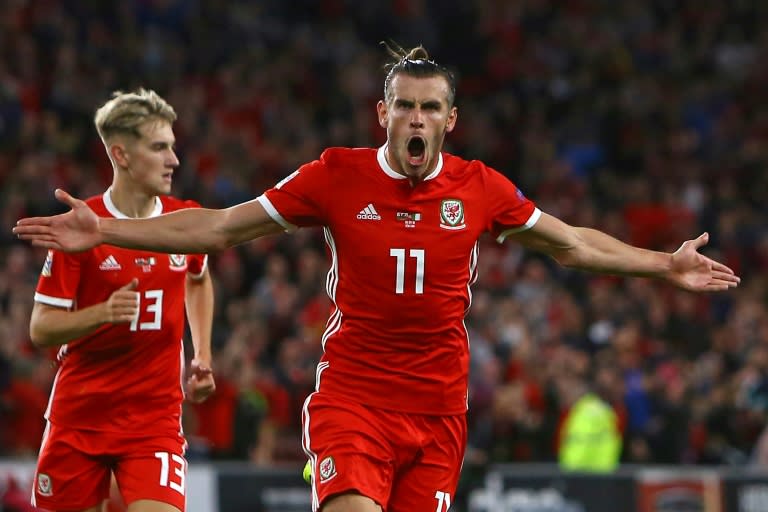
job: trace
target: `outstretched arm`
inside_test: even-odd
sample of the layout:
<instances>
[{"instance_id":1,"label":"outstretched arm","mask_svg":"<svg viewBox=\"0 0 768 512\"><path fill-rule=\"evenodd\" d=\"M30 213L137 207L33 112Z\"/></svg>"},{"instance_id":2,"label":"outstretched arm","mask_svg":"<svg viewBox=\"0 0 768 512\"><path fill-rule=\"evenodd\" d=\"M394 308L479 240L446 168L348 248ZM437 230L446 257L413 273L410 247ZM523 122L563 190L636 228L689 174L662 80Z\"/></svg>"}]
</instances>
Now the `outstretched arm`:
<instances>
[{"instance_id":1,"label":"outstretched arm","mask_svg":"<svg viewBox=\"0 0 768 512\"><path fill-rule=\"evenodd\" d=\"M546 253L564 266L596 272L630 276L653 277L663 279L680 288L692 291L719 291L736 287L741 280L730 268L699 253L698 249L708 242L708 234L704 233L696 239L684 242L675 253L666 253L634 247L595 229L571 226L550 215L542 213L541 217L531 229L514 234L513 238L524 246Z\"/></svg>"},{"instance_id":2,"label":"outstretched arm","mask_svg":"<svg viewBox=\"0 0 768 512\"><path fill-rule=\"evenodd\" d=\"M279 232L284 229L271 218L256 199L225 209L190 208L151 218L141 219L126 219L100 218L82 201L73 197L61 189L56 189L55 197L72 208L69 212L55 216L20 219L12 231L21 239L27 240L36 246L72 252L82 251L104 243L122 247L172 253L207 253L216 251L266 235Z\"/></svg>"}]
</instances>

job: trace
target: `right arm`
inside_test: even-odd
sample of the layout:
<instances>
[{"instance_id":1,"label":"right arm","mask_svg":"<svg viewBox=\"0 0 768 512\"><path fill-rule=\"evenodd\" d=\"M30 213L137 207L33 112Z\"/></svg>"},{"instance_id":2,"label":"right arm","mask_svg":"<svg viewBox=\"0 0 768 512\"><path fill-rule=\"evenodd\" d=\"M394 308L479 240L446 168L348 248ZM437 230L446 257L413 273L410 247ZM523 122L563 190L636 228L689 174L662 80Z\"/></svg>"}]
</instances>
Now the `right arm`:
<instances>
[{"instance_id":1,"label":"right arm","mask_svg":"<svg viewBox=\"0 0 768 512\"><path fill-rule=\"evenodd\" d=\"M130 220L107 218L100 218L100 231L103 243L129 248L178 253L205 253L218 251L266 235L283 231L282 227L271 218L260 203L256 199L225 209L190 208L151 218Z\"/></svg>"},{"instance_id":2,"label":"right arm","mask_svg":"<svg viewBox=\"0 0 768 512\"><path fill-rule=\"evenodd\" d=\"M71 211L60 215L22 219L12 231L20 238L29 240L36 246L72 252L82 251L103 244L168 253L210 253L266 235L280 232L285 229L273 219L256 199L225 209L190 208L150 218L138 219L124 219L102 218L96 216L86 203L57 188L55 194L58 199L71 207Z\"/></svg>"},{"instance_id":3,"label":"right arm","mask_svg":"<svg viewBox=\"0 0 768 512\"><path fill-rule=\"evenodd\" d=\"M41 303L35 301L31 315L29 332L32 343L38 347L49 347L63 345L70 341L90 334L103 325L109 323L130 323L138 312L138 302L135 289L139 281L134 278L131 282L112 293L108 300L79 310L70 310Z\"/></svg>"}]
</instances>

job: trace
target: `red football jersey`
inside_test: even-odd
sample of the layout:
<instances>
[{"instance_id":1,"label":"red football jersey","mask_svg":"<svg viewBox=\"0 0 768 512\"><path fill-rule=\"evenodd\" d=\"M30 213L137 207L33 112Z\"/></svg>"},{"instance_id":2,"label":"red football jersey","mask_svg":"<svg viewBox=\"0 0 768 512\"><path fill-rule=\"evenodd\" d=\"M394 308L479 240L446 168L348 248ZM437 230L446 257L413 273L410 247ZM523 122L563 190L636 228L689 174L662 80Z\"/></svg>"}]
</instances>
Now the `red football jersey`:
<instances>
[{"instance_id":1,"label":"red football jersey","mask_svg":"<svg viewBox=\"0 0 768 512\"><path fill-rule=\"evenodd\" d=\"M183 342L185 315L185 279L187 275L201 276L205 269L206 256L167 254L102 245L79 254L49 251L38 282L34 300L47 305L77 310L106 301L112 292L130 282L132 278L138 278L139 316L131 323L103 325L89 335L62 345L58 353L60 366L51 391L46 417L54 424L83 429L140 434L181 431L180 420L183 386L182 380L184 363ZM105 194L88 199L87 203L98 216L126 218L112 203L109 189ZM153 216L184 208L199 207L198 203L167 197L157 198Z\"/></svg>"},{"instance_id":2,"label":"red football jersey","mask_svg":"<svg viewBox=\"0 0 768 512\"><path fill-rule=\"evenodd\" d=\"M441 154L435 171L416 187L387 164L384 147L377 149L327 149L318 160L305 165L258 198L272 218L289 231L298 226L323 225L331 262L325 286L334 306L322 339L324 354L318 366L317 390L344 396L375 407L404 412L442 415L466 412L469 362L468 335L463 321L471 302L470 286L476 279L479 236L488 230L501 242L510 233L532 227L541 213L507 178L478 161L467 161L446 153Z\"/></svg>"}]
</instances>

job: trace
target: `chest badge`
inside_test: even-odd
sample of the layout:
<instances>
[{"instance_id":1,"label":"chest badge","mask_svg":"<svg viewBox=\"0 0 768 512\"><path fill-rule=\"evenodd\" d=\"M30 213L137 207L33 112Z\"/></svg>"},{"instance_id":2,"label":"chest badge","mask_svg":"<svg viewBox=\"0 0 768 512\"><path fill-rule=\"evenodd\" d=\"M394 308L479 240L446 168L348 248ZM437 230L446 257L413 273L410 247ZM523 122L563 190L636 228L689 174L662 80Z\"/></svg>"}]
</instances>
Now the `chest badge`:
<instances>
[{"instance_id":1,"label":"chest badge","mask_svg":"<svg viewBox=\"0 0 768 512\"><path fill-rule=\"evenodd\" d=\"M171 270L178 271L182 271L186 270L187 266L187 260L185 254L169 254L169 265Z\"/></svg>"},{"instance_id":2,"label":"chest badge","mask_svg":"<svg viewBox=\"0 0 768 512\"><path fill-rule=\"evenodd\" d=\"M464 209L463 202L459 199L445 199L441 201L440 214L440 227L444 229L453 230L459 230L466 227L464 220Z\"/></svg>"},{"instance_id":3,"label":"chest badge","mask_svg":"<svg viewBox=\"0 0 768 512\"><path fill-rule=\"evenodd\" d=\"M396 218L398 222L404 222L404 226L407 228L413 228L416 226L416 222L421 220L421 213L413 212L396 212Z\"/></svg>"}]
</instances>

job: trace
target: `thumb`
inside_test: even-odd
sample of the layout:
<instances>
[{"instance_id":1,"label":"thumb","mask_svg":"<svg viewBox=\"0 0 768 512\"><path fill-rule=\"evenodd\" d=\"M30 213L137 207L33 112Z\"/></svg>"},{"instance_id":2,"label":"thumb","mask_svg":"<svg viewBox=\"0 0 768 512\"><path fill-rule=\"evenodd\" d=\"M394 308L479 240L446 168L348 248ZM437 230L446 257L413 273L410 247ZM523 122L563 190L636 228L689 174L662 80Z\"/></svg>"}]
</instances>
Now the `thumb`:
<instances>
[{"instance_id":1,"label":"thumb","mask_svg":"<svg viewBox=\"0 0 768 512\"><path fill-rule=\"evenodd\" d=\"M54 191L55 198L63 203L64 203L72 208L74 208L79 201L79 200L74 197L62 189L58 188Z\"/></svg>"},{"instance_id":2,"label":"thumb","mask_svg":"<svg viewBox=\"0 0 768 512\"><path fill-rule=\"evenodd\" d=\"M120 288L119 290L134 290L136 289L138 284L138 280L137 278L133 278L130 282Z\"/></svg>"},{"instance_id":3,"label":"thumb","mask_svg":"<svg viewBox=\"0 0 768 512\"><path fill-rule=\"evenodd\" d=\"M696 238L693 242L694 247L698 249L699 248L707 244L709 240L709 236L708 232L703 232L700 236Z\"/></svg>"}]
</instances>

